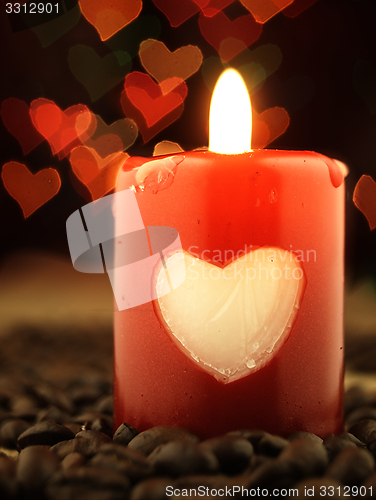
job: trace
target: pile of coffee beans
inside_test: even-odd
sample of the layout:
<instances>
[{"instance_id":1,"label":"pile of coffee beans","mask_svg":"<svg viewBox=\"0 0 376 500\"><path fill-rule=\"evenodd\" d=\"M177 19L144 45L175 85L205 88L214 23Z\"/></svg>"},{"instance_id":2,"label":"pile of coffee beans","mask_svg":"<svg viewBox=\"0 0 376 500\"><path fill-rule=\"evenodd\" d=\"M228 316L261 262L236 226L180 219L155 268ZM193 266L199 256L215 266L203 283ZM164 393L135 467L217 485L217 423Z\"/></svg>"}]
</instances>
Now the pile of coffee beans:
<instances>
[{"instance_id":1,"label":"pile of coffee beans","mask_svg":"<svg viewBox=\"0 0 376 500\"><path fill-rule=\"evenodd\" d=\"M356 387L348 391L345 399L346 431L340 435L332 435L323 440L313 434L298 432L284 439L261 430L243 429L203 441L188 431L177 427L155 427L141 433L125 422L113 433L111 382L105 377L93 373L69 384L64 390L55 385L38 380L7 378L0 379L0 490L0 499L71 500L138 500L176 498L183 496L210 498L217 496L272 496L277 499L292 496L347 498L355 496L369 498L376 495L376 397Z\"/></svg>"},{"instance_id":2,"label":"pile of coffee beans","mask_svg":"<svg viewBox=\"0 0 376 500\"><path fill-rule=\"evenodd\" d=\"M352 497L371 498L376 495L376 395L354 386L345 396L345 432L321 439L313 434L298 432L286 438L255 429L242 429L204 441L186 430L174 427L155 427L141 433L125 422L113 434L112 365L112 332L79 332L72 330L51 333L28 328L1 339L0 366L0 500L146 500L188 497L204 498L223 497L321 498L328 497L345 499Z\"/></svg>"}]
</instances>

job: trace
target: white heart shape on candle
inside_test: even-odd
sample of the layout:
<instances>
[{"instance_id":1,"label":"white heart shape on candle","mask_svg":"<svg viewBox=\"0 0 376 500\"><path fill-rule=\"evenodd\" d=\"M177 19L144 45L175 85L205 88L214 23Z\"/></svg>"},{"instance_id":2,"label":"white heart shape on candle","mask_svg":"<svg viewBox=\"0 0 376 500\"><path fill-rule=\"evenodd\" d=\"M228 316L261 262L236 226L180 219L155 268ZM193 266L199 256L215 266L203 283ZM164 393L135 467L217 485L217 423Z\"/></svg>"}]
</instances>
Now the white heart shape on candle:
<instances>
[{"instance_id":1,"label":"white heart shape on candle","mask_svg":"<svg viewBox=\"0 0 376 500\"><path fill-rule=\"evenodd\" d=\"M162 296L160 292L165 291L167 276L162 270L162 264L155 271L154 278L158 299L155 304L157 312L167 331L178 347L203 369L225 384L240 379L259 369L272 359L288 337L302 301L306 282L303 269L295 254L289 251L272 247L263 247L251 251L239 258L232 261L222 268L195 257L184 251L178 251L165 258L165 267L173 283L179 270L178 264L184 258L186 269L186 278L181 285L169 293Z\"/></svg>"}]
</instances>

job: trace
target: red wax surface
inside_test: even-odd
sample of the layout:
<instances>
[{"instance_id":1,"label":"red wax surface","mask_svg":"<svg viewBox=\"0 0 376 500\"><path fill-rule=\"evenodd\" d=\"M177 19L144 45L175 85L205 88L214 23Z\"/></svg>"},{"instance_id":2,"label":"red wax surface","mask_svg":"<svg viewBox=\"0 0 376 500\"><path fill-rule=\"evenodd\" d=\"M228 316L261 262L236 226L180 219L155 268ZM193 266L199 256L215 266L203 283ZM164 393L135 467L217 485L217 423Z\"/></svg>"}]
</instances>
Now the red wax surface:
<instances>
[{"instance_id":1,"label":"red wax surface","mask_svg":"<svg viewBox=\"0 0 376 500\"><path fill-rule=\"evenodd\" d=\"M125 421L141 431L156 425L175 425L184 427L205 438L241 428L256 428L283 435L298 431L309 431L322 437L342 431L343 347L344 184L342 174L332 160L316 153L291 151L258 150L238 155L222 155L205 151L178 154L185 159L178 166L170 187L155 193L150 189L137 193L137 200L145 226L172 226L179 231L183 249L187 251L193 246L198 255L207 249L206 258L214 251L242 250L247 246L270 246L303 253L302 263L307 281L301 307L288 339L267 365L239 380L224 385L203 370L176 346L157 317L152 302L115 313L115 428ZM117 190L129 189L135 174L124 170L130 166L127 162L118 179Z\"/></svg>"}]
</instances>

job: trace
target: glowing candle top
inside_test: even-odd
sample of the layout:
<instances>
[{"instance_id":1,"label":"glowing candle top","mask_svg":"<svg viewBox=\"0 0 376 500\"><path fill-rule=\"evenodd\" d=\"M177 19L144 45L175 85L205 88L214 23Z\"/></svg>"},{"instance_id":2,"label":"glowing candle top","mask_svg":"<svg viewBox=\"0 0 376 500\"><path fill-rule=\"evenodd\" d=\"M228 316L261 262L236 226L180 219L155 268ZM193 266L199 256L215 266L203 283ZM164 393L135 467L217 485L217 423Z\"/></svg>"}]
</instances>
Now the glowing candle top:
<instances>
[{"instance_id":1,"label":"glowing candle top","mask_svg":"<svg viewBox=\"0 0 376 500\"><path fill-rule=\"evenodd\" d=\"M232 69L225 70L218 80L213 92L210 109L209 128L209 150L221 154L240 154L251 150L252 116L250 99L247 88L240 74L236 71Z\"/></svg>"}]
</instances>

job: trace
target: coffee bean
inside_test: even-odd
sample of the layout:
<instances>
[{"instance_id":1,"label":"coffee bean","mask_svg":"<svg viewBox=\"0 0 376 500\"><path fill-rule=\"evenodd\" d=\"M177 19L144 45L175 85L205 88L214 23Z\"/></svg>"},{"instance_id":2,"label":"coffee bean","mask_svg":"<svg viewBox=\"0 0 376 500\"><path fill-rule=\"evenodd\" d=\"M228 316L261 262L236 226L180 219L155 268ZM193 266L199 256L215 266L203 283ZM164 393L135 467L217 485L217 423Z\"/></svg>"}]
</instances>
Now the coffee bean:
<instances>
[{"instance_id":1,"label":"coffee bean","mask_svg":"<svg viewBox=\"0 0 376 500\"><path fill-rule=\"evenodd\" d=\"M43 490L44 486L47 482L59 468L59 462L55 455L49 450L48 446L29 446L21 451L18 459L17 470L17 479L23 491L32 494L41 494Z\"/></svg>"},{"instance_id":2,"label":"coffee bean","mask_svg":"<svg viewBox=\"0 0 376 500\"><path fill-rule=\"evenodd\" d=\"M30 393L33 397L37 399L42 406L47 406L52 405L69 414L74 414L76 410L72 400L68 395L68 394L57 387L46 383L39 383L30 385L28 389Z\"/></svg>"},{"instance_id":3,"label":"coffee bean","mask_svg":"<svg viewBox=\"0 0 376 500\"><path fill-rule=\"evenodd\" d=\"M10 458L4 454L0 454L0 498L3 500L13 500L17 498L19 489L16 476L16 468L17 464L16 460Z\"/></svg>"},{"instance_id":4,"label":"coffee bean","mask_svg":"<svg viewBox=\"0 0 376 500\"><path fill-rule=\"evenodd\" d=\"M17 440L20 435L30 427L30 423L26 422L25 420L19 419L12 419L6 421L1 424L0 429L0 441L2 445L6 448L11 449L17 449Z\"/></svg>"},{"instance_id":5,"label":"coffee bean","mask_svg":"<svg viewBox=\"0 0 376 500\"><path fill-rule=\"evenodd\" d=\"M158 426L142 432L137 435L130 441L128 445L131 449L135 449L145 455L149 455L157 446L176 440L182 440L197 443L199 438L183 428L170 426Z\"/></svg>"},{"instance_id":6,"label":"coffee bean","mask_svg":"<svg viewBox=\"0 0 376 500\"><path fill-rule=\"evenodd\" d=\"M251 458L254 454L254 450L252 444L246 439L232 435L229 435L210 439L203 442L198 446L203 449L212 452L217 458L219 462L221 471L225 474L231 475L240 474L249 466Z\"/></svg>"},{"instance_id":7,"label":"coffee bean","mask_svg":"<svg viewBox=\"0 0 376 500\"><path fill-rule=\"evenodd\" d=\"M83 430L76 434L74 441L75 443L74 447L74 451L81 453L88 458L94 456L100 448L104 444L111 442L111 438L105 434L97 431L91 430Z\"/></svg>"},{"instance_id":8,"label":"coffee bean","mask_svg":"<svg viewBox=\"0 0 376 500\"><path fill-rule=\"evenodd\" d=\"M362 406L358 408L357 408L351 412L350 412L346 418L346 424L348 427L362 420L369 419L376 420L376 408L369 406Z\"/></svg>"},{"instance_id":9,"label":"coffee bean","mask_svg":"<svg viewBox=\"0 0 376 500\"><path fill-rule=\"evenodd\" d=\"M90 467L81 467L77 469L68 469L54 475L49 482L46 488L46 492L48 500L124 500L128 495L130 484L127 478L117 473L101 467L92 466Z\"/></svg>"},{"instance_id":10,"label":"coffee bean","mask_svg":"<svg viewBox=\"0 0 376 500\"><path fill-rule=\"evenodd\" d=\"M364 443L366 443L371 432L376 430L376 420L366 419L364 419L354 424L349 428L348 432L352 434L357 438Z\"/></svg>"},{"instance_id":11,"label":"coffee bean","mask_svg":"<svg viewBox=\"0 0 376 500\"><path fill-rule=\"evenodd\" d=\"M323 439L312 433L299 431L294 433L290 434L287 439L288 441L292 441L298 439L307 439L312 440L319 443L323 443Z\"/></svg>"},{"instance_id":12,"label":"coffee bean","mask_svg":"<svg viewBox=\"0 0 376 500\"><path fill-rule=\"evenodd\" d=\"M44 421L38 423L25 431L19 436L17 443L20 449L22 449L34 445L47 445L52 446L61 441L69 440L75 436L67 427L59 425L51 421Z\"/></svg>"},{"instance_id":13,"label":"coffee bean","mask_svg":"<svg viewBox=\"0 0 376 500\"><path fill-rule=\"evenodd\" d=\"M152 476L153 472L153 468L150 462L146 458L145 456L134 450L129 449L128 447L113 443L103 444L95 456L91 459L90 463L96 465L106 467L112 470L119 472L128 477L133 484Z\"/></svg>"},{"instance_id":14,"label":"coffee bean","mask_svg":"<svg viewBox=\"0 0 376 500\"><path fill-rule=\"evenodd\" d=\"M260 441L264 436L271 435L265 431L259 430L250 430L244 429L242 430L232 431L227 434L229 435L233 435L241 437L248 440L253 446L255 449Z\"/></svg>"},{"instance_id":15,"label":"coffee bean","mask_svg":"<svg viewBox=\"0 0 376 500\"><path fill-rule=\"evenodd\" d=\"M125 423L122 423L117 429L113 437L114 442L121 444L126 445L136 436L139 434L137 430L129 424Z\"/></svg>"},{"instance_id":16,"label":"coffee bean","mask_svg":"<svg viewBox=\"0 0 376 500\"><path fill-rule=\"evenodd\" d=\"M202 473L210 473L217 472L220 468L218 460L214 454L210 451L200 447L195 443L188 441L173 441L166 444L163 444L154 449L148 458L153 466L156 474L177 477L183 475Z\"/></svg>"},{"instance_id":17,"label":"coffee bean","mask_svg":"<svg viewBox=\"0 0 376 500\"><path fill-rule=\"evenodd\" d=\"M345 392L344 399L344 412L345 416L346 416L355 409L361 406L367 405L370 401L370 397L362 387L358 386L353 386Z\"/></svg>"},{"instance_id":18,"label":"coffee bean","mask_svg":"<svg viewBox=\"0 0 376 500\"><path fill-rule=\"evenodd\" d=\"M320 475L324 472L328 464L328 454L322 442L304 438L291 441L283 450L279 456L278 460L290 463L293 470L293 473L296 479L300 479L306 477Z\"/></svg>"},{"instance_id":19,"label":"coffee bean","mask_svg":"<svg viewBox=\"0 0 376 500\"><path fill-rule=\"evenodd\" d=\"M112 416L113 414L113 396L111 395L105 395L107 396L103 396L96 401L95 406L96 411Z\"/></svg>"},{"instance_id":20,"label":"coffee bean","mask_svg":"<svg viewBox=\"0 0 376 500\"><path fill-rule=\"evenodd\" d=\"M48 407L47 407L40 411L37 416L37 423L45 420L52 420L56 423L62 425L66 424L71 418L70 414L53 405Z\"/></svg>"},{"instance_id":21,"label":"coffee bean","mask_svg":"<svg viewBox=\"0 0 376 500\"><path fill-rule=\"evenodd\" d=\"M347 447L340 452L330 464L325 473L325 477L337 480L346 485L354 485L359 486L371 475L375 468L375 461L372 455L368 450L355 447Z\"/></svg>"},{"instance_id":22,"label":"coffee bean","mask_svg":"<svg viewBox=\"0 0 376 500\"><path fill-rule=\"evenodd\" d=\"M80 453L76 452L72 452L67 455L61 462L61 467L65 470L70 469L74 469L80 467L85 464L86 460L84 456Z\"/></svg>"},{"instance_id":23,"label":"coffee bean","mask_svg":"<svg viewBox=\"0 0 376 500\"><path fill-rule=\"evenodd\" d=\"M329 459L331 462L344 448L351 447L356 447L356 444L350 440L336 435L329 435L324 441L324 445L327 450Z\"/></svg>"},{"instance_id":24,"label":"coffee bean","mask_svg":"<svg viewBox=\"0 0 376 500\"><path fill-rule=\"evenodd\" d=\"M256 448L257 452L268 456L275 457L279 455L283 449L287 446L288 442L287 440L279 436L267 434L262 437L258 443Z\"/></svg>"},{"instance_id":25,"label":"coffee bean","mask_svg":"<svg viewBox=\"0 0 376 500\"><path fill-rule=\"evenodd\" d=\"M268 458L265 462L255 469L249 476L246 487L249 489L262 488L287 488L291 486L295 483L294 465L287 461L279 460L276 458Z\"/></svg>"}]
</instances>

